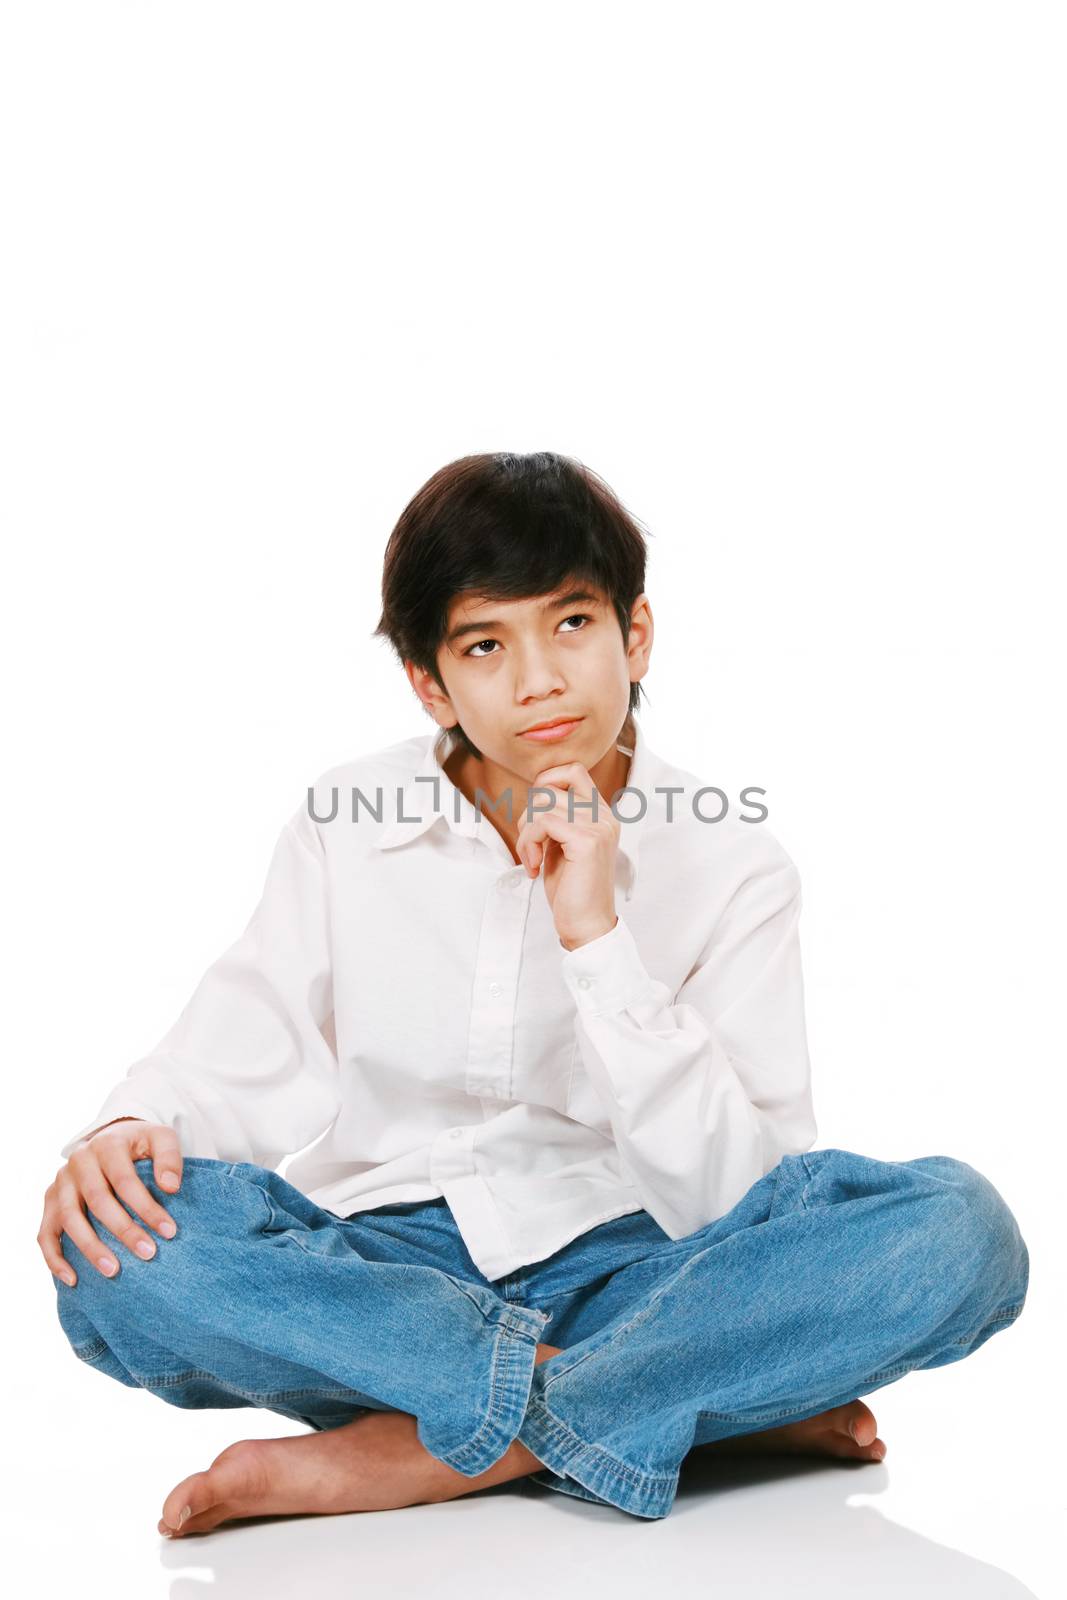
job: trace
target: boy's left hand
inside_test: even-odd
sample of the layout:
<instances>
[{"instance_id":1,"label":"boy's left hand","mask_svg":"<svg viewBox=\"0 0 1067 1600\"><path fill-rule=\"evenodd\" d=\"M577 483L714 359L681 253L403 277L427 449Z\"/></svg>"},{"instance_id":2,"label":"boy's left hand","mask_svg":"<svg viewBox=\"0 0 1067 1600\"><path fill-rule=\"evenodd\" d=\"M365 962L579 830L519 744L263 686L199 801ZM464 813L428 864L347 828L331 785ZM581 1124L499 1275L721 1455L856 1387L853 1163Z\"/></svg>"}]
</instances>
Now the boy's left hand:
<instances>
[{"instance_id":1,"label":"boy's left hand","mask_svg":"<svg viewBox=\"0 0 1067 1600\"><path fill-rule=\"evenodd\" d=\"M556 790L557 802L551 810L539 811L521 825L516 842L516 853L530 875L536 877L543 864L542 878L559 939L570 950L610 932L617 922L614 901L615 866L621 827L608 802L596 789L589 771L581 762L570 762L542 770L530 784ZM573 822L568 815L568 789L575 791ZM544 803L545 796L536 796L533 804ZM591 806L596 793L596 820Z\"/></svg>"}]
</instances>

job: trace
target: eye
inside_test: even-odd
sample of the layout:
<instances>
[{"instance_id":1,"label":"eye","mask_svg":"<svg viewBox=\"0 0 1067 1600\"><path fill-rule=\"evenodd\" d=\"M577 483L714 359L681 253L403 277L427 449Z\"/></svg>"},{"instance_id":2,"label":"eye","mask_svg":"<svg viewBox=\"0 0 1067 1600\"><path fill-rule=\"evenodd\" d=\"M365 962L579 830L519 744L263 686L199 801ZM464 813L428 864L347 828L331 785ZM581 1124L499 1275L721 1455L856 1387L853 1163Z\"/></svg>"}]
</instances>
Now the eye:
<instances>
[{"instance_id":1,"label":"eye","mask_svg":"<svg viewBox=\"0 0 1067 1600\"><path fill-rule=\"evenodd\" d=\"M463 655L476 659L483 659L488 658L483 654L474 655L482 645L493 644L498 642L491 638L485 638L463 651ZM579 621L586 624L594 620L590 615L578 613L563 619L564 622ZM585 631L583 627L569 632Z\"/></svg>"}]
</instances>

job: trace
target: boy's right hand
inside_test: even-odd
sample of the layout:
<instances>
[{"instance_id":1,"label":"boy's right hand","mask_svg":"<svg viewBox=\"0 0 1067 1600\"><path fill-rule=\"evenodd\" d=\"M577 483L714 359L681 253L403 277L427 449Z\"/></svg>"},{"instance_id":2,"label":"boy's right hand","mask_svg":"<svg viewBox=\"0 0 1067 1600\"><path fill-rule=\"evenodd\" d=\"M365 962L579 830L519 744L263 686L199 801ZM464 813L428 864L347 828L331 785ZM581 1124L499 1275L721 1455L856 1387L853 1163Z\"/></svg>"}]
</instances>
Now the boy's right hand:
<instances>
[{"instance_id":1,"label":"boy's right hand","mask_svg":"<svg viewBox=\"0 0 1067 1600\"><path fill-rule=\"evenodd\" d=\"M73 1287L77 1276L61 1251L60 1236L63 1231L103 1276L113 1277L120 1267L98 1237L86 1214L86 1207L130 1250L147 1259L155 1254L155 1243L123 1206L116 1195L165 1238L172 1238L178 1230L174 1221L152 1195L134 1169L134 1160L151 1158L156 1181L163 1190L177 1191L182 1178L182 1156L177 1133L171 1127L126 1117L103 1126L75 1148L46 1191L43 1217L37 1240L51 1272Z\"/></svg>"}]
</instances>

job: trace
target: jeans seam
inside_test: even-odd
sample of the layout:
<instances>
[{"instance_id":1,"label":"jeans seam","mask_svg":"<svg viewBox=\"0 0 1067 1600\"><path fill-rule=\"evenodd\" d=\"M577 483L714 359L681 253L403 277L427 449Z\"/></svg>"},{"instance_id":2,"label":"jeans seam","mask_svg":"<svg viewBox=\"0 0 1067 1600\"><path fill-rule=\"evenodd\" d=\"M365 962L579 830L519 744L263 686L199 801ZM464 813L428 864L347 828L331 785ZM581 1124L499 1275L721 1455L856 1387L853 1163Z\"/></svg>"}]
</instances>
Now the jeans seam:
<instances>
[{"instance_id":1,"label":"jeans seam","mask_svg":"<svg viewBox=\"0 0 1067 1600\"><path fill-rule=\"evenodd\" d=\"M441 1453L440 1458L459 1472L472 1465L474 1475L485 1470L504 1454L511 1440L505 1441L491 1463L483 1464L478 1458L484 1451L483 1439L491 1449L493 1432L503 1431L501 1419L506 1416L511 1404L509 1371L520 1352L514 1347L522 1340L531 1340L536 1355L537 1334L544 1330L544 1314L531 1309L526 1313L543 1319L541 1329L529 1330L513 1314L507 1313L497 1321L486 1413L476 1433L457 1447ZM514 1406L516 1417L514 1439L529 1400L529 1390L525 1397L519 1395Z\"/></svg>"},{"instance_id":2,"label":"jeans seam","mask_svg":"<svg viewBox=\"0 0 1067 1600\"><path fill-rule=\"evenodd\" d=\"M493 1358L491 1366L489 1392L485 1416L476 1434L461 1446L461 1452L477 1451L483 1436L495 1426L499 1413L504 1409L501 1399L502 1390L501 1369L504 1364L503 1352L514 1330L506 1319L499 1324L501 1331L494 1339ZM509 1346L507 1358L510 1362L511 1351Z\"/></svg>"},{"instance_id":3,"label":"jeans seam","mask_svg":"<svg viewBox=\"0 0 1067 1600\"><path fill-rule=\"evenodd\" d=\"M266 1406L272 1401L280 1401L310 1396L317 1399L343 1399L351 1397L353 1391L347 1387L330 1385L311 1385L283 1391L249 1391L220 1379L217 1374L203 1369L190 1368L177 1373L153 1377L137 1378L137 1385L152 1391L175 1387L194 1379L203 1379L220 1385L229 1393L239 1395L258 1406ZM90 1363L110 1349L105 1339L99 1338L84 1345L72 1347L79 1359Z\"/></svg>"},{"instance_id":4,"label":"jeans seam","mask_svg":"<svg viewBox=\"0 0 1067 1600\"><path fill-rule=\"evenodd\" d=\"M604 1459L614 1473L626 1480L629 1485L637 1490L653 1485L670 1485L677 1481L678 1472L658 1473L648 1472L631 1466L602 1445L589 1443L578 1435L565 1423L549 1410L542 1399L539 1412L550 1429L563 1435L563 1442Z\"/></svg>"},{"instance_id":5,"label":"jeans seam","mask_svg":"<svg viewBox=\"0 0 1067 1600\"><path fill-rule=\"evenodd\" d=\"M802 1413L811 1414L811 1403L792 1407L786 1410L748 1414L744 1416L736 1414L705 1410L701 1410L696 1413L697 1419L707 1419L725 1422L751 1425L751 1431L759 1431L767 1424Z\"/></svg>"},{"instance_id":6,"label":"jeans seam","mask_svg":"<svg viewBox=\"0 0 1067 1600\"><path fill-rule=\"evenodd\" d=\"M351 1396L354 1391L346 1387L326 1384L302 1386L294 1389L278 1391L249 1391L219 1378L218 1374L202 1369L189 1368L178 1373L137 1379L138 1384L147 1389L155 1390L175 1387L194 1379L203 1379L220 1385L229 1393L234 1393L258 1404L308 1395L318 1398L343 1399ZM109 1350L106 1340L101 1338L82 1346L73 1346L76 1356L85 1361L92 1361Z\"/></svg>"},{"instance_id":7,"label":"jeans seam","mask_svg":"<svg viewBox=\"0 0 1067 1600\"><path fill-rule=\"evenodd\" d=\"M549 1410L542 1399L533 1395L518 1435L519 1441L541 1460L555 1478L572 1480L588 1493L581 1498L595 1498L633 1515L656 1518L667 1515L677 1489L680 1470L659 1473L631 1466L602 1445L586 1442ZM544 1474L538 1473L533 1481L544 1483Z\"/></svg>"},{"instance_id":8,"label":"jeans seam","mask_svg":"<svg viewBox=\"0 0 1067 1600\"><path fill-rule=\"evenodd\" d=\"M166 1389L196 1378L202 1378L220 1385L227 1393L238 1395L259 1407L269 1407L270 1402L311 1397L318 1399L343 1399L352 1397L353 1390L331 1386L303 1386L288 1390L250 1391L221 1379L216 1374L198 1369L189 1369L177 1375L170 1375L156 1379L151 1378L138 1380L142 1387L151 1390Z\"/></svg>"},{"instance_id":9,"label":"jeans seam","mask_svg":"<svg viewBox=\"0 0 1067 1600\"><path fill-rule=\"evenodd\" d=\"M986 1321L978 1331L980 1333L1012 1323L1018 1318L1026 1301L1022 1301L1008 1307ZM973 1334L953 1341L955 1344L966 1345L971 1344L977 1335Z\"/></svg>"},{"instance_id":10,"label":"jeans seam","mask_svg":"<svg viewBox=\"0 0 1067 1600\"><path fill-rule=\"evenodd\" d=\"M109 1348L105 1339L100 1337L83 1345L72 1344L75 1354L81 1359L87 1361L93 1360Z\"/></svg>"}]
</instances>

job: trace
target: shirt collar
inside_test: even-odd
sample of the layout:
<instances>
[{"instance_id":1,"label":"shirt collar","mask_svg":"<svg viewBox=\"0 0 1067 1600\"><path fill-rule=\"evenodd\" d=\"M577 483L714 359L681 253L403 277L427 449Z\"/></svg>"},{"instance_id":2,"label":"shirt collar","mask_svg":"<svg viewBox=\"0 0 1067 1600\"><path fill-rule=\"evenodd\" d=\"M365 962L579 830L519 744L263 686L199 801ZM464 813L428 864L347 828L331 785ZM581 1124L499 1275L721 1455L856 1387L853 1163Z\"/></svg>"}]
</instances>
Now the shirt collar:
<instances>
[{"instance_id":1,"label":"shirt collar","mask_svg":"<svg viewBox=\"0 0 1067 1600\"><path fill-rule=\"evenodd\" d=\"M459 741L453 730L439 728L427 736L416 769L402 789L397 818L381 830L373 843L377 849L387 849L422 836L437 820L442 820L457 834L468 837L489 837L503 850L507 849L486 812L479 819L472 802L454 785L443 768ZM653 788L658 759L648 745L639 721L633 717L628 725L634 727L633 750L627 788L638 793L624 793L618 804L621 828L617 854L627 865L626 900L631 899L636 883L640 840L654 803Z\"/></svg>"}]
</instances>

